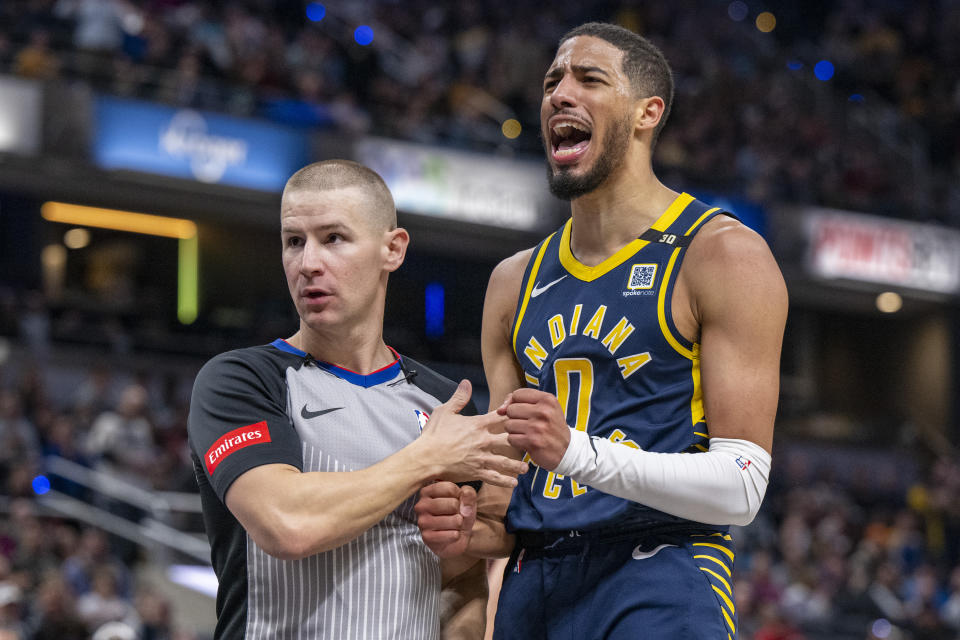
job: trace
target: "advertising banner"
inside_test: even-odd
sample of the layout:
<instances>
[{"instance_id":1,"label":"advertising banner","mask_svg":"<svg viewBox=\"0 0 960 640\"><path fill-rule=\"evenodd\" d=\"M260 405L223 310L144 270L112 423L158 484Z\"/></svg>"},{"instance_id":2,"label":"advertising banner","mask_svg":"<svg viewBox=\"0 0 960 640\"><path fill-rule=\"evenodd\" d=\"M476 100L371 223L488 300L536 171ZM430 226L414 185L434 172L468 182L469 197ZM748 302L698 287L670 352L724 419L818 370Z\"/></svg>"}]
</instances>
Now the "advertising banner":
<instances>
[{"instance_id":1,"label":"advertising banner","mask_svg":"<svg viewBox=\"0 0 960 640\"><path fill-rule=\"evenodd\" d=\"M549 214L559 205L549 193L543 164L535 161L526 161L378 138L365 138L355 144L355 160L376 170L384 179L392 192L398 209L406 212L519 230L532 230L554 223Z\"/></svg>"},{"instance_id":2,"label":"advertising banner","mask_svg":"<svg viewBox=\"0 0 960 640\"><path fill-rule=\"evenodd\" d=\"M935 293L960 294L960 232L943 227L825 209L807 209L803 219L807 241L806 266L810 273L821 278L853 280L881 284L902 286Z\"/></svg>"},{"instance_id":3,"label":"advertising banner","mask_svg":"<svg viewBox=\"0 0 960 640\"><path fill-rule=\"evenodd\" d=\"M96 102L96 124L94 144L94 159L99 166L109 169L124 169L267 191L280 191L290 175L310 160L309 138L303 131L267 122L187 109L178 109L157 104L100 96Z\"/></svg>"}]
</instances>

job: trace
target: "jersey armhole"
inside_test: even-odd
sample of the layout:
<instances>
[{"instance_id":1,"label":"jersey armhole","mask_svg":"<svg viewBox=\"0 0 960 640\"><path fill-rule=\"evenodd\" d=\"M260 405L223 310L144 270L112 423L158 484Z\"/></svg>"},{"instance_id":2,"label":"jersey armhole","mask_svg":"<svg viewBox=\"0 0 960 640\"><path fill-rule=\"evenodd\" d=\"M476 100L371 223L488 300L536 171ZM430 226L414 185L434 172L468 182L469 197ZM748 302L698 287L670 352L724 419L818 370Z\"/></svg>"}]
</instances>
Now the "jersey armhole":
<instances>
[{"instance_id":1,"label":"jersey armhole","mask_svg":"<svg viewBox=\"0 0 960 640\"><path fill-rule=\"evenodd\" d=\"M511 345L516 356L517 352L516 342L520 327L534 286L541 262L551 241L557 232L554 232L540 243L533 259L529 261L525 269L520 293L517 305L517 311L511 329Z\"/></svg>"},{"instance_id":2,"label":"jersey armhole","mask_svg":"<svg viewBox=\"0 0 960 640\"><path fill-rule=\"evenodd\" d=\"M680 270L686 250L693 238L706 222L719 215L725 215L737 220L736 216L718 207L707 208L687 229L677 229L683 231L682 236L687 239L681 246L677 246L671 253L665 269L664 282L660 289L657 302L657 312L659 325L666 341L681 355L691 360L696 358L698 344L687 339L680 333L674 321L672 310L672 301L674 289Z\"/></svg>"}]
</instances>

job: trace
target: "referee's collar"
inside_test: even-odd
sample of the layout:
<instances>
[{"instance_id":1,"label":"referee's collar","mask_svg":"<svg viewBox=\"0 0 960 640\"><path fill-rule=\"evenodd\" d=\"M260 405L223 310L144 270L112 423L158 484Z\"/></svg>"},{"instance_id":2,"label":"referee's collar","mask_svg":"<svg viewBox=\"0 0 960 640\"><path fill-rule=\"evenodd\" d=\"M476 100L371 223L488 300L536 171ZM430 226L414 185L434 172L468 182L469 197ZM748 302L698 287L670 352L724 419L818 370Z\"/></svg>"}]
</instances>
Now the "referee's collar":
<instances>
[{"instance_id":1,"label":"referee's collar","mask_svg":"<svg viewBox=\"0 0 960 640\"><path fill-rule=\"evenodd\" d=\"M392 347L387 346L395 357L394 361L379 369L368 374L361 374L333 364L313 359L309 354L293 346L285 340L277 338L271 345L278 349L304 358L314 363L320 368L346 381L361 387L368 388L393 380L402 370L400 356Z\"/></svg>"}]
</instances>

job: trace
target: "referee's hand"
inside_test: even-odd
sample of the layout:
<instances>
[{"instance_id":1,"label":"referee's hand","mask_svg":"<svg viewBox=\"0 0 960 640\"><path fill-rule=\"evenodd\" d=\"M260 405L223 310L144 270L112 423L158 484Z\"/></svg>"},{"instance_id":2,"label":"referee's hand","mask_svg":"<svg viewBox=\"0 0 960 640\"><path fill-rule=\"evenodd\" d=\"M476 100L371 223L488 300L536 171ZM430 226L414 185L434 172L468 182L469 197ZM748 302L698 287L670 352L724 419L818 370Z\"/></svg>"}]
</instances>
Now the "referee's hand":
<instances>
[{"instance_id":1,"label":"referee's hand","mask_svg":"<svg viewBox=\"0 0 960 640\"><path fill-rule=\"evenodd\" d=\"M468 546L477 511L477 492L469 485L459 486L454 483L441 481L423 487L420 492L419 500L415 506L415 510L418 516L418 523L424 543L440 558L448 558L463 554Z\"/></svg>"},{"instance_id":2,"label":"referee's hand","mask_svg":"<svg viewBox=\"0 0 960 640\"><path fill-rule=\"evenodd\" d=\"M510 456L511 449L507 440L508 434L503 430L506 418L494 412L476 416L464 416L459 413L469 400L472 389L469 380L463 380L450 400L435 409L415 445L421 448L421 462L432 466L434 479L452 482L466 482L478 480L496 486L511 488L517 485L516 477L527 471L527 464Z\"/></svg>"}]
</instances>

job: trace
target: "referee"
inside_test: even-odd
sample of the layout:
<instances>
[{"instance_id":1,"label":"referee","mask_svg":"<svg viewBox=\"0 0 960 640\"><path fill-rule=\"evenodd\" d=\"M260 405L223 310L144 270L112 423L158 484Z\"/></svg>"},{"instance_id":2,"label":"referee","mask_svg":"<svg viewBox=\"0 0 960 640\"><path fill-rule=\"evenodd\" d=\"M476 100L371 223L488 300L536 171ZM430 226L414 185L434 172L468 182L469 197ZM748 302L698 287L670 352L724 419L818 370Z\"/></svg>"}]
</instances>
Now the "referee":
<instances>
[{"instance_id":1,"label":"referee","mask_svg":"<svg viewBox=\"0 0 960 640\"><path fill-rule=\"evenodd\" d=\"M478 481L511 488L527 465L497 453L506 449L505 419L494 413L475 417L468 380L457 385L385 345L382 332L387 276L402 264L410 236L397 226L394 202L383 180L373 170L349 161L333 160L305 166L288 180L281 201L282 260L289 290L300 319L298 331L288 338L219 355L207 363L196 377L189 416L190 443L218 585L216 639L357 638L440 638L441 561L422 542L413 508L420 488L437 479L459 482ZM477 582L460 578L461 602L475 600L476 624L459 624L482 634L483 573L474 571ZM465 488L468 498L456 523L468 529L475 515L475 493Z\"/></svg>"}]
</instances>

